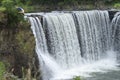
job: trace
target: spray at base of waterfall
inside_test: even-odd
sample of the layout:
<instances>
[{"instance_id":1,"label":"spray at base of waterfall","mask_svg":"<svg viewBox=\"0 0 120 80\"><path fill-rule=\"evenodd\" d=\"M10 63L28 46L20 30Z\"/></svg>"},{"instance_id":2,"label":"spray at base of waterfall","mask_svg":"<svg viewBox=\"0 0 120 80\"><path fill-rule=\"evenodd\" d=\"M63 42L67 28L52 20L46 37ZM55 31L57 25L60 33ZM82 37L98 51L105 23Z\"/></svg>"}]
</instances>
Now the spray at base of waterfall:
<instances>
[{"instance_id":1,"label":"spray at base of waterfall","mask_svg":"<svg viewBox=\"0 0 120 80\"><path fill-rule=\"evenodd\" d=\"M111 70L118 70L117 64L118 66L118 64L116 60L116 53L113 51L107 51L107 56L100 60L95 62L90 63L86 63L82 65L79 66L79 65L73 68L66 70L68 69L64 70L62 70L64 71L59 73L59 74L54 75L54 77L49 80L58 80L71 79L76 76L91 77L93 76L91 74L94 72L99 72L103 73L107 72Z\"/></svg>"}]
</instances>

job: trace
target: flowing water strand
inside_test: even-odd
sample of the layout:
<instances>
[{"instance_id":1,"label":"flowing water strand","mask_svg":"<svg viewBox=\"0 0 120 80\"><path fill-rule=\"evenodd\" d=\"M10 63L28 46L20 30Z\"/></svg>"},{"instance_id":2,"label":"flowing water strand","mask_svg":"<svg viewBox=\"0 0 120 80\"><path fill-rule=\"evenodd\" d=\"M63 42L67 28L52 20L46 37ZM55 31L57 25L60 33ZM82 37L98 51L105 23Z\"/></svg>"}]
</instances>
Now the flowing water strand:
<instances>
[{"instance_id":1,"label":"flowing water strand","mask_svg":"<svg viewBox=\"0 0 120 80\"><path fill-rule=\"evenodd\" d=\"M112 23L112 31L113 29L112 34L112 40L113 46L115 51L117 51L117 60L119 64L120 62L120 12L117 12L113 19L111 25Z\"/></svg>"},{"instance_id":2,"label":"flowing water strand","mask_svg":"<svg viewBox=\"0 0 120 80\"><path fill-rule=\"evenodd\" d=\"M60 69L61 72L61 70L58 66L56 62L53 62L56 60L53 60L53 57L52 59L48 53L46 40L44 32L42 26L40 22L40 19L37 17L29 17L29 19L31 23L31 27L33 31L36 41L36 52L38 56L40 69L41 73L40 77L41 75L43 79L44 80L49 80L49 78L56 74Z\"/></svg>"},{"instance_id":3,"label":"flowing water strand","mask_svg":"<svg viewBox=\"0 0 120 80\"><path fill-rule=\"evenodd\" d=\"M119 40L120 34L119 30L120 32L120 12L119 12L117 13L116 14L113 19L111 24L112 26L112 39L113 45L115 50L120 51L120 48L119 50L120 47L119 48L120 43L119 41L120 39Z\"/></svg>"},{"instance_id":4,"label":"flowing water strand","mask_svg":"<svg viewBox=\"0 0 120 80\"><path fill-rule=\"evenodd\" d=\"M78 35L80 39L78 39L82 42L80 42L83 56L87 61L92 61L100 59L103 55L104 55L105 51L109 50L111 45L110 44L110 30L106 30L109 28L109 16L107 11L82 11L78 12L79 11L75 12L74 13L75 17L76 16L79 28L76 29L79 29Z\"/></svg>"},{"instance_id":5,"label":"flowing water strand","mask_svg":"<svg viewBox=\"0 0 120 80\"><path fill-rule=\"evenodd\" d=\"M36 38L35 37L36 41L36 46L40 48L43 52L48 53L47 50L47 46L44 32L42 28L42 26L38 17L33 17L35 18L31 17L29 18L32 24L31 23L32 26L31 27L33 31L34 35Z\"/></svg>"},{"instance_id":6,"label":"flowing water strand","mask_svg":"<svg viewBox=\"0 0 120 80\"><path fill-rule=\"evenodd\" d=\"M45 16L47 23L47 30L48 28L47 32L48 38L47 36L48 40L48 44L51 46L49 48L50 52L59 64L60 64L65 68L67 68L80 64L81 59L81 55L78 41L76 30L74 22L72 15L67 13L68 14L63 13L65 14L61 14L57 13L59 14L53 14L45 15Z\"/></svg>"}]
</instances>

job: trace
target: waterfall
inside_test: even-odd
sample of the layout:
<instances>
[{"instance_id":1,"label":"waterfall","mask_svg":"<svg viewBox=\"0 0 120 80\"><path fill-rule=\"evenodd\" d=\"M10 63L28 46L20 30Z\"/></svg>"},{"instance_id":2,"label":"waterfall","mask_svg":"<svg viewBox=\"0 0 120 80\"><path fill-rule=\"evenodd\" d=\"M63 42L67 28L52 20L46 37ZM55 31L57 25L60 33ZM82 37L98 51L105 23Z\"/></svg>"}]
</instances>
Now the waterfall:
<instances>
[{"instance_id":1,"label":"waterfall","mask_svg":"<svg viewBox=\"0 0 120 80\"><path fill-rule=\"evenodd\" d=\"M92 72L102 71L102 69L111 69L116 68L116 53L111 49L114 47L115 41L112 37L116 37L116 27L110 26L110 24L109 15L107 11L102 11L95 10L91 11L82 11L60 12L43 13L39 15L37 12L38 16L28 17L31 24L31 27L36 40L36 52L38 56L40 64L40 68L42 75L43 80L53 80L70 79L74 76L81 75L85 76ZM118 21L115 25L119 23L120 21ZM115 22L114 20L113 23Z\"/></svg>"},{"instance_id":2,"label":"waterfall","mask_svg":"<svg viewBox=\"0 0 120 80\"><path fill-rule=\"evenodd\" d=\"M43 16L45 17L47 26L46 25L47 31L46 30L47 36L47 40L49 41L47 41L49 45L48 44L49 48L48 46L49 49L48 49L50 53L62 67L67 68L69 68L75 66L77 63L77 65L80 64L81 59L81 55L78 39L76 30L74 21L72 15L68 13L63 13L65 14L50 14Z\"/></svg>"},{"instance_id":3,"label":"waterfall","mask_svg":"<svg viewBox=\"0 0 120 80\"><path fill-rule=\"evenodd\" d=\"M33 31L34 37L35 35L36 43L36 52L38 56L39 62L39 66L41 67L40 71L42 71L42 75L41 75L43 78L45 80L49 79L50 76L51 78L51 72L53 74L57 73L57 69L61 70L59 69L61 68L57 67L57 63L55 62L54 62L53 58L50 57L48 53L47 45L45 35L43 30L42 25L40 21L39 17L29 17L29 19L31 23L32 26L31 27Z\"/></svg>"},{"instance_id":4,"label":"waterfall","mask_svg":"<svg viewBox=\"0 0 120 80\"><path fill-rule=\"evenodd\" d=\"M114 16L114 17L111 24L113 25L111 25L112 27L112 31L113 29L112 34L112 40L115 52L116 50L117 52L117 58L120 64L120 52L119 54L120 50L120 12L117 12Z\"/></svg>"},{"instance_id":5,"label":"waterfall","mask_svg":"<svg viewBox=\"0 0 120 80\"><path fill-rule=\"evenodd\" d=\"M81 48L82 52L82 56L90 61L93 60L93 61L96 60L101 59L99 58L103 56L101 55L105 56L105 55L101 53L105 53L105 51L109 50L111 46L110 39L110 33L111 29L109 25L109 16L107 11L83 11L81 12L74 12L74 16L76 17L78 26L77 25L79 39L80 41Z\"/></svg>"}]
</instances>

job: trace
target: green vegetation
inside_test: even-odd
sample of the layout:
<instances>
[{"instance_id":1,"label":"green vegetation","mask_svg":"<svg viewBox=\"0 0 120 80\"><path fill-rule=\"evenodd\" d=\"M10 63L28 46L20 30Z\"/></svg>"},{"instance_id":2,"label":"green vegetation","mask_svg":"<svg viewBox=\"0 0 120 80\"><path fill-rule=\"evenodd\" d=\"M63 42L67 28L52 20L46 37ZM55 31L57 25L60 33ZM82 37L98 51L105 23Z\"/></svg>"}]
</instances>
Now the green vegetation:
<instances>
[{"instance_id":1,"label":"green vegetation","mask_svg":"<svg viewBox=\"0 0 120 80\"><path fill-rule=\"evenodd\" d=\"M28 12L33 9L31 8L33 7L28 6L29 4L28 0L27 2L23 2L20 0L1 0L0 3L1 8L0 6L0 12L4 13L5 15L6 13L5 19L6 17L6 26L9 27L7 26L12 27L14 28L18 26L18 24L23 23L24 22L24 18L23 14L19 14L16 8L19 7L23 7L27 13Z\"/></svg>"},{"instance_id":2,"label":"green vegetation","mask_svg":"<svg viewBox=\"0 0 120 80\"><path fill-rule=\"evenodd\" d=\"M120 3L116 3L115 5L114 3L114 8L119 9L120 9Z\"/></svg>"},{"instance_id":3,"label":"green vegetation","mask_svg":"<svg viewBox=\"0 0 120 80\"><path fill-rule=\"evenodd\" d=\"M0 7L1 5L0 10L1 11L3 12L4 11L8 13L8 12L15 13L16 7L20 7L19 6L24 8L25 10L25 12L31 12L37 10L35 9L36 7L40 9L39 11L41 11L41 9L45 9L44 10L47 8L51 9L50 8L52 7L53 9L57 8L61 8L61 6L63 10L64 9L69 6L69 8L78 8L83 9L81 8L92 9L100 9L98 8L102 9L100 8L106 9L106 7L109 8L113 8L120 9L119 5L120 3L120 1L118 0L0 0Z\"/></svg>"},{"instance_id":4,"label":"green vegetation","mask_svg":"<svg viewBox=\"0 0 120 80\"><path fill-rule=\"evenodd\" d=\"M29 12L33 9L30 5L30 0L25 1L23 0L1 0L0 3L1 8L0 6L0 11L11 12L16 11L16 7L23 7L27 13L28 12Z\"/></svg>"},{"instance_id":5,"label":"green vegetation","mask_svg":"<svg viewBox=\"0 0 120 80\"><path fill-rule=\"evenodd\" d=\"M0 62L0 80L3 80L4 77L3 77L6 71L5 66L3 62Z\"/></svg>"},{"instance_id":6,"label":"green vegetation","mask_svg":"<svg viewBox=\"0 0 120 80\"><path fill-rule=\"evenodd\" d=\"M0 62L0 80L18 80L19 78L11 73L6 72L5 64L2 62ZM31 76L25 74L25 72L23 71L22 70L23 76L22 80L30 80ZM24 71L24 67L23 69ZM31 80L33 80L32 78ZM35 79L34 78L34 80L35 80Z\"/></svg>"},{"instance_id":7,"label":"green vegetation","mask_svg":"<svg viewBox=\"0 0 120 80\"><path fill-rule=\"evenodd\" d=\"M75 76L77 77L73 78L73 80L81 80L79 76Z\"/></svg>"},{"instance_id":8,"label":"green vegetation","mask_svg":"<svg viewBox=\"0 0 120 80\"><path fill-rule=\"evenodd\" d=\"M32 5L48 5L49 3L49 6L53 5L58 7L59 6L66 6L64 5L68 6L66 5L71 5L71 8L73 6L77 7L75 6L80 6L82 9L82 7L88 5L86 6L90 5L94 6L91 8L103 8L107 6L105 5L109 6L114 7L115 2L116 3L120 3L120 0L35 0L37 1L31 0L32 1Z\"/></svg>"}]
</instances>

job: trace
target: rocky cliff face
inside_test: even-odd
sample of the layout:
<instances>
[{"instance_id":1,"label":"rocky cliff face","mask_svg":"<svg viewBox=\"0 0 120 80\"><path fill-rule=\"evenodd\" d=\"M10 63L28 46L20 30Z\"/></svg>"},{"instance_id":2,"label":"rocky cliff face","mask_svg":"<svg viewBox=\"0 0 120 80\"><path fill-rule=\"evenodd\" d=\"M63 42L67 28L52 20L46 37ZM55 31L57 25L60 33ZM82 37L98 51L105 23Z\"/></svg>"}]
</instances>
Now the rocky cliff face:
<instances>
[{"instance_id":1,"label":"rocky cliff face","mask_svg":"<svg viewBox=\"0 0 120 80\"><path fill-rule=\"evenodd\" d=\"M0 22L0 61L4 62L6 65L7 71L19 77L20 78L24 76L27 76L27 80L31 80L31 77L36 77L37 73L36 74L37 70L37 66L34 66L39 63L37 63L37 59L36 59L37 57L35 53L35 40L32 32L30 28L30 24L29 26L28 23L24 24L19 24L18 27L13 28L5 27L5 22L3 25L3 23L1 24Z\"/></svg>"}]
</instances>

